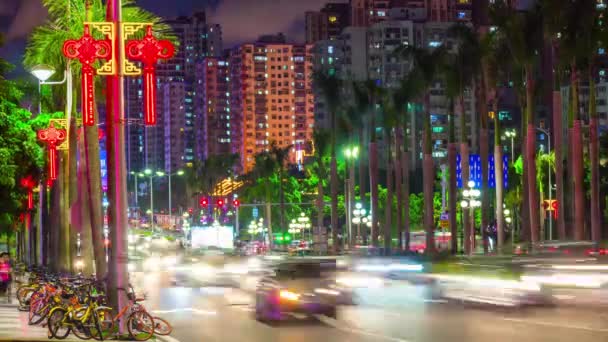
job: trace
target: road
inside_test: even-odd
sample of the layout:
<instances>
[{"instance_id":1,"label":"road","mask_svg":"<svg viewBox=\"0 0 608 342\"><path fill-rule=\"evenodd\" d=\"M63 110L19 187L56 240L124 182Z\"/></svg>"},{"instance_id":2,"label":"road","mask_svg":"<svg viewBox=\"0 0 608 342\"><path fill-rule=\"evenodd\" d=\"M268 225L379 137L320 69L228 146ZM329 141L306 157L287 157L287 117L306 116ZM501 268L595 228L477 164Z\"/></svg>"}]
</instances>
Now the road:
<instances>
[{"instance_id":1,"label":"road","mask_svg":"<svg viewBox=\"0 0 608 342\"><path fill-rule=\"evenodd\" d=\"M161 266L156 271L134 272L132 276L135 284L143 289L148 295L147 308L156 314L169 320L174 326L173 338L183 342L198 341L239 342L248 341L307 342L311 341L354 342L384 341L405 342L474 341L510 342L515 341L565 341L587 342L608 341L608 313L589 309L559 308L538 308L506 310L486 307L464 306L460 304L425 300L423 294L425 288L406 284L371 290L359 294L363 299L361 305L342 307L337 320L324 317L312 319L298 319L273 325L262 324L253 319L253 300L247 292L233 288L213 286L213 281L207 282L189 272L168 270Z\"/></svg>"}]
</instances>

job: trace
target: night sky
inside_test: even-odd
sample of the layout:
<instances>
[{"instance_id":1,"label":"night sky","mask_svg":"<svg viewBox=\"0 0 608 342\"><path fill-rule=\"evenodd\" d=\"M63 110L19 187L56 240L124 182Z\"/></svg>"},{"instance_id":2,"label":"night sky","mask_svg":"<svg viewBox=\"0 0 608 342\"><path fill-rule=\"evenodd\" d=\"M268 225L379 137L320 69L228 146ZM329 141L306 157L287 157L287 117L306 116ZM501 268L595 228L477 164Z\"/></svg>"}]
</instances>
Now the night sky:
<instances>
[{"instance_id":1,"label":"night sky","mask_svg":"<svg viewBox=\"0 0 608 342\"><path fill-rule=\"evenodd\" d=\"M318 10L329 0L135 0L138 4L162 17L171 17L179 15L186 15L199 10L207 10L208 22L221 24L226 47L242 42L252 41L261 34L284 32L290 40L299 41L304 41L304 11L309 10ZM46 19L46 14L40 0L0 0L0 32L5 34L6 42L5 47L0 49L0 57L7 59L19 67L21 58L27 37L33 28L43 23ZM339 0L334 2L345 2L348 0Z\"/></svg>"}]
</instances>

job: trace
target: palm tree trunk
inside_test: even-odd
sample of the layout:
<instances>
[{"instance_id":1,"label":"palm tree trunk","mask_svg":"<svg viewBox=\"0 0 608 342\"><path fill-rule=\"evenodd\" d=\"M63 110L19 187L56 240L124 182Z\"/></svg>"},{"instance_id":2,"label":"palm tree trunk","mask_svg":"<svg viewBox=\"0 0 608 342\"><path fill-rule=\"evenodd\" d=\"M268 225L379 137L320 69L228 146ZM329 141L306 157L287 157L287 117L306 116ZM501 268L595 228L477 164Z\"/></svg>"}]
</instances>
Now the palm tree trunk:
<instances>
[{"instance_id":1,"label":"palm tree trunk","mask_svg":"<svg viewBox=\"0 0 608 342\"><path fill-rule=\"evenodd\" d=\"M480 124L479 139L479 150L481 162L482 179L481 184L481 230L482 240L484 253L488 253L488 238L486 228L489 224L489 200L490 198L487 184L488 176L489 145L488 122L487 94L486 91L486 75L487 71L485 59L482 62L482 72L476 85L479 102L477 100L479 111Z\"/></svg>"},{"instance_id":2,"label":"palm tree trunk","mask_svg":"<svg viewBox=\"0 0 608 342\"><path fill-rule=\"evenodd\" d=\"M392 148L391 135L390 128L385 127L384 132L385 130L386 158L386 179L387 195L385 207L384 241L385 254L389 255L391 247L392 213L393 205L393 178L391 160L392 162Z\"/></svg>"},{"instance_id":3,"label":"palm tree trunk","mask_svg":"<svg viewBox=\"0 0 608 342\"><path fill-rule=\"evenodd\" d=\"M410 182L409 175L410 177L409 166L410 162L409 157L409 152L407 149L407 135L404 138L404 150L401 154L403 179L403 232L405 236L404 245L405 252L410 250L410 197Z\"/></svg>"},{"instance_id":4,"label":"palm tree trunk","mask_svg":"<svg viewBox=\"0 0 608 342\"><path fill-rule=\"evenodd\" d=\"M97 279L101 280L106 276L107 272L107 262L106 264L103 230L102 193L101 184L101 173L99 140L97 122L92 126L84 126L84 145L86 179L85 183L89 194L88 199L88 208L90 216L91 235L95 260L95 271ZM95 119L99 116L95 114Z\"/></svg>"},{"instance_id":5,"label":"palm tree trunk","mask_svg":"<svg viewBox=\"0 0 608 342\"><path fill-rule=\"evenodd\" d=\"M424 141L423 168L424 200L424 223L426 234L426 247L425 252L430 255L433 255L435 251L434 232L435 228L434 223L434 179L435 177L431 143L430 90L425 95L424 132L425 136Z\"/></svg>"},{"instance_id":6,"label":"palm tree trunk","mask_svg":"<svg viewBox=\"0 0 608 342\"><path fill-rule=\"evenodd\" d=\"M575 240L583 240L585 237L585 225L584 208L585 204L584 189L583 151L582 144L582 134L581 129L582 123L579 116L578 81L578 74L576 65L573 61L571 75L572 103L571 114L572 118L571 141L571 162L574 196L574 228L575 226L574 237Z\"/></svg>"},{"instance_id":7,"label":"palm tree trunk","mask_svg":"<svg viewBox=\"0 0 608 342\"><path fill-rule=\"evenodd\" d=\"M372 225L371 230L372 246L377 247L378 245L378 213L379 209L378 202L378 165L377 144L374 140L369 143L369 165L371 208Z\"/></svg>"},{"instance_id":8,"label":"palm tree trunk","mask_svg":"<svg viewBox=\"0 0 608 342\"><path fill-rule=\"evenodd\" d=\"M561 93L558 89L553 92L553 123L554 133L553 131L556 174L555 180L556 184L556 199L558 204L557 221L557 229L559 240L565 240L567 239L564 214L564 180L563 157L563 148L562 143L563 139L562 116L562 104Z\"/></svg>"},{"instance_id":9,"label":"palm tree trunk","mask_svg":"<svg viewBox=\"0 0 608 342\"><path fill-rule=\"evenodd\" d=\"M574 191L574 208L575 236L575 240L585 240L585 209L584 207L586 203L584 192L583 150L582 143L581 120L574 120L572 132L573 132L572 139L572 148Z\"/></svg>"},{"instance_id":10,"label":"palm tree trunk","mask_svg":"<svg viewBox=\"0 0 608 342\"><path fill-rule=\"evenodd\" d=\"M488 253L488 238L486 229L489 225L489 204L490 198L489 189L487 181L488 180L489 140L489 135L487 127L483 127L483 123L480 132L480 153L482 174L481 191L481 226L482 238L484 253ZM481 113L481 115L487 115L487 107L483 106L486 110L486 111ZM481 101L484 101L483 97Z\"/></svg>"},{"instance_id":11,"label":"palm tree trunk","mask_svg":"<svg viewBox=\"0 0 608 342\"><path fill-rule=\"evenodd\" d=\"M364 153L361 153L359 161L359 187L360 199L361 203L365 203L366 193L366 185L368 181L365 174L366 174L365 159ZM362 124L359 130L359 151L365 151L364 136L364 127ZM365 237L368 234L364 234Z\"/></svg>"},{"instance_id":12,"label":"palm tree trunk","mask_svg":"<svg viewBox=\"0 0 608 342\"><path fill-rule=\"evenodd\" d=\"M330 177L331 205L331 218L332 240L332 248L334 253L337 253L339 251L338 230L338 203L337 199L338 195L338 182L337 167L336 152L335 139L332 144L331 151L330 171L331 173Z\"/></svg>"},{"instance_id":13,"label":"palm tree trunk","mask_svg":"<svg viewBox=\"0 0 608 342\"><path fill-rule=\"evenodd\" d=\"M449 195L448 208L449 212L448 215L451 238L451 253L455 255L458 251L458 243L457 234L458 234L456 218L457 196L456 163L457 145L452 141L448 146L449 179L449 184L448 197Z\"/></svg>"},{"instance_id":14,"label":"palm tree trunk","mask_svg":"<svg viewBox=\"0 0 608 342\"><path fill-rule=\"evenodd\" d=\"M318 184L317 213L317 219L318 235L316 241L317 243L321 242L321 237L325 235L324 232L324 198L323 179L320 178ZM324 166L320 162L319 167L322 170Z\"/></svg>"},{"instance_id":15,"label":"palm tree trunk","mask_svg":"<svg viewBox=\"0 0 608 342\"><path fill-rule=\"evenodd\" d=\"M395 136L395 161L394 166L395 186L397 201L396 221L397 227L397 232L398 250L402 251L403 249L403 182L402 184L403 177L401 169L402 169L402 150L401 152L403 137L403 131L402 127L398 124Z\"/></svg>"},{"instance_id":16,"label":"palm tree trunk","mask_svg":"<svg viewBox=\"0 0 608 342\"><path fill-rule=\"evenodd\" d=\"M534 82L531 70L531 67L526 67L526 114L527 118L526 147L526 151L527 173L529 201L530 223L530 234L532 243L537 243L539 240L539 215L540 203L538 197L538 193L536 175L536 153L535 149L536 141L536 130L534 120Z\"/></svg>"},{"instance_id":17,"label":"palm tree trunk","mask_svg":"<svg viewBox=\"0 0 608 342\"><path fill-rule=\"evenodd\" d=\"M466 128L466 112L464 108L464 103L463 94L461 93L459 98L460 116L460 128L461 132L460 143L461 167L462 188L466 188L469 180L470 171L469 164L469 155L468 142ZM472 251L472 247L470 221L468 218L468 209L462 209L463 237L464 253L469 255Z\"/></svg>"},{"instance_id":18,"label":"palm tree trunk","mask_svg":"<svg viewBox=\"0 0 608 342\"><path fill-rule=\"evenodd\" d=\"M285 216L285 202L284 195L283 174L283 167L284 166L280 165L279 174L279 184L280 206L280 221L281 227L284 231L286 229Z\"/></svg>"},{"instance_id":19,"label":"palm tree trunk","mask_svg":"<svg viewBox=\"0 0 608 342\"><path fill-rule=\"evenodd\" d=\"M267 219L266 222L268 230L269 244L269 249L272 250L274 246L274 242L273 240L274 238L272 224L271 198L270 191L270 183L268 179L268 177L266 177L265 182L265 189L266 193L265 204L265 215Z\"/></svg>"},{"instance_id":20,"label":"palm tree trunk","mask_svg":"<svg viewBox=\"0 0 608 342\"><path fill-rule=\"evenodd\" d=\"M81 152L81 156L78 168L78 198L80 213L79 221L80 223L80 233L81 241L80 254L83 265L82 272L86 275L91 275L95 273L93 245L91 224L90 209L88 205L90 198L87 190L86 171L85 159L82 156L82 151L84 150L84 146L83 142L78 142L79 148Z\"/></svg>"},{"instance_id":21,"label":"palm tree trunk","mask_svg":"<svg viewBox=\"0 0 608 342\"><path fill-rule=\"evenodd\" d=\"M595 102L595 80L590 69L589 85L590 126L590 149L589 147L591 164L591 182L590 186L591 190L591 236L593 241L597 243L601 242L601 221L600 200L599 187L600 189L599 176L599 148L598 125L598 120Z\"/></svg>"}]
</instances>

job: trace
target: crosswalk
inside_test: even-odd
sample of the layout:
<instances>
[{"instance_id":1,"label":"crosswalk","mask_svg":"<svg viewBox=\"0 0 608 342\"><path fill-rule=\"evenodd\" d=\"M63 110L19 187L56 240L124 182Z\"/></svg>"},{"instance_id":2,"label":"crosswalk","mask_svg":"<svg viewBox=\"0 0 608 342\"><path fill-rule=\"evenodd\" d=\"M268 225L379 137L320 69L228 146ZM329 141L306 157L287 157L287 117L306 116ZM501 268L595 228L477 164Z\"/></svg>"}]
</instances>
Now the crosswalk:
<instances>
[{"instance_id":1,"label":"crosswalk","mask_svg":"<svg viewBox=\"0 0 608 342\"><path fill-rule=\"evenodd\" d=\"M33 338L31 339L47 338L47 329L37 326L32 326L28 325L28 319L27 312L18 311L17 306L15 305L0 304L0 338L8 336L12 338Z\"/></svg>"}]
</instances>

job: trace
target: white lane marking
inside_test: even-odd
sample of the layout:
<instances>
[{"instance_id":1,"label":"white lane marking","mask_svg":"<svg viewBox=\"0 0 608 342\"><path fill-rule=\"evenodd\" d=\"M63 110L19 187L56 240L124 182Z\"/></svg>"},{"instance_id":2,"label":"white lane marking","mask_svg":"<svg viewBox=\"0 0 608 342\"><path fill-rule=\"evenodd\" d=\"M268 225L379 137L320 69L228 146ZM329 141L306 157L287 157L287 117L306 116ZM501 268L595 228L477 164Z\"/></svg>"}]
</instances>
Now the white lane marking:
<instances>
[{"instance_id":1,"label":"white lane marking","mask_svg":"<svg viewBox=\"0 0 608 342\"><path fill-rule=\"evenodd\" d=\"M343 322L340 322L334 319L327 317L318 315L315 317L322 322L333 327L338 330L349 333L354 334L371 337L386 341L397 342L411 342L411 341L403 339L393 337L371 332L355 328L347 327L343 326Z\"/></svg>"},{"instance_id":2,"label":"white lane marking","mask_svg":"<svg viewBox=\"0 0 608 342\"><path fill-rule=\"evenodd\" d=\"M181 309L161 310L155 310L149 311L156 314L176 313L181 312L192 312L196 314L203 315L217 315L217 311L212 311L204 310L193 308L179 308Z\"/></svg>"},{"instance_id":3,"label":"white lane marking","mask_svg":"<svg viewBox=\"0 0 608 342\"><path fill-rule=\"evenodd\" d=\"M165 336L155 335L156 339L160 341L169 342L180 342L179 340L170 336Z\"/></svg>"},{"instance_id":4,"label":"white lane marking","mask_svg":"<svg viewBox=\"0 0 608 342\"><path fill-rule=\"evenodd\" d=\"M17 323L18 324L12 323L0 323L0 331L1 331L5 329L16 329L20 327L21 327L21 325Z\"/></svg>"},{"instance_id":5,"label":"white lane marking","mask_svg":"<svg viewBox=\"0 0 608 342\"><path fill-rule=\"evenodd\" d=\"M548 322L529 320L510 318L502 318L502 320L512 322L518 323L535 325L552 327L572 329L577 330L581 330L595 332L608 333L608 329L604 329L573 325L565 324L560 324Z\"/></svg>"}]
</instances>

